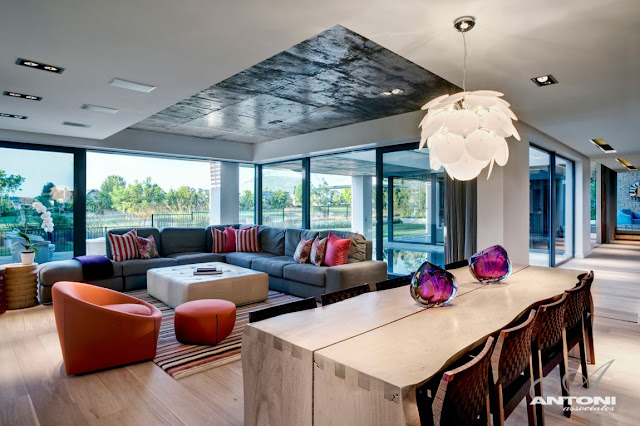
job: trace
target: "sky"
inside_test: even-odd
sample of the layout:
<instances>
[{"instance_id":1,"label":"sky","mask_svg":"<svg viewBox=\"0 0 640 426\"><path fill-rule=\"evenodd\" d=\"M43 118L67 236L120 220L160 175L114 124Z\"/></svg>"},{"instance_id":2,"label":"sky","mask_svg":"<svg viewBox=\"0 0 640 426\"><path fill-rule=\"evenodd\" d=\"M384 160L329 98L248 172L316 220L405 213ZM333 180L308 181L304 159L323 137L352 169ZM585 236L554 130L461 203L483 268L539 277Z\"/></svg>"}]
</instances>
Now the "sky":
<instances>
[{"instance_id":1,"label":"sky","mask_svg":"<svg viewBox=\"0 0 640 426\"><path fill-rule=\"evenodd\" d=\"M20 191L16 192L16 196L32 197L40 195L43 187L48 182L52 182L57 186L64 186L73 189L73 155L66 153L0 148L0 170L4 170L9 175L19 175L25 178Z\"/></svg>"}]
</instances>

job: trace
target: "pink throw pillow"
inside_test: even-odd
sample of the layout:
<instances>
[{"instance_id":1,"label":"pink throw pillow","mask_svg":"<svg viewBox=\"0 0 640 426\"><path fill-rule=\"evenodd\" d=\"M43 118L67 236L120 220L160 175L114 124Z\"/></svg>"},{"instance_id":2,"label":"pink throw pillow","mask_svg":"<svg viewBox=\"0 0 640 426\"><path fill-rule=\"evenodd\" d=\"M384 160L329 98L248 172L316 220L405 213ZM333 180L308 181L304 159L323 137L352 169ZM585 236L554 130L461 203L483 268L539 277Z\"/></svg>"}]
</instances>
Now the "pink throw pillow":
<instances>
[{"instance_id":1,"label":"pink throw pillow","mask_svg":"<svg viewBox=\"0 0 640 426\"><path fill-rule=\"evenodd\" d=\"M212 253L221 253L225 252L225 247L227 239L224 231L217 229L211 227L212 237ZM235 236L234 239L235 242Z\"/></svg>"},{"instance_id":2,"label":"pink throw pillow","mask_svg":"<svg viewBox=\"0 0 640 426\"><path fill-rule=\"evenodd\" d=\"M307 263L310 257L313 243L315 238L312 238L308 240L302 237L299 243L293 256L294 260L299 263L304 264L302 263Z\"/></svg>"},{"instance_id":3,"label":"pink throw pillow","mask_svg":"<svg viewBox=\"0 0 640 426\"><path fill-rule=\"evenodd\" d=\"M324 261L325 257L326 249L328 238L320 239L319 237L314 239L312 244L310 256L310 262L316 266L321 266Z\"/></svg>"},{"instance_id":4,"label":"pink throw pillow","mask_svg":"<svg viewBox=\"0 0 640 426\"><path fill-rule=\"evenodd\" d=\"M124 304L118 304L104 305L101 307L111 310L124 313L139 315L150 316L152 311L146 306L142 304L128 303Z\"/></svg>"},{"instance_id":5,"label":"pink throw pillow","mask_svg":"<svg viewBox=\"0 0 640 426\"><path fill-rule=\"evenodd\" d=\"M148 237L143 237L137 236L137 242L140 258L145 259L157 258L160 257L158 252L156 242L152 234Z\"/></svg>"},{"instance_id":6,"label":"pink throw pillow","mask_svg":"<svg viewBox=\"0 0 640 426\"><path fill-rule=\"evenodd\" d=\"M327 247L324 262L325 265L330 266L337 266L347 263L351 241L350 239L341 239L330 232L327 238Z\"/></svg>"},{"instance_id":7,"label":"pink throw pillow","mask_svg":"<svg viewBox=\"0 0 640 426\"><path fill-rule=\"evenodd\" d=\"M224 252L235 252L236 250L236 229L232 227L225 227L224 233L225 235L226 240L224 246Z\"/></svg>"}]
</instances>

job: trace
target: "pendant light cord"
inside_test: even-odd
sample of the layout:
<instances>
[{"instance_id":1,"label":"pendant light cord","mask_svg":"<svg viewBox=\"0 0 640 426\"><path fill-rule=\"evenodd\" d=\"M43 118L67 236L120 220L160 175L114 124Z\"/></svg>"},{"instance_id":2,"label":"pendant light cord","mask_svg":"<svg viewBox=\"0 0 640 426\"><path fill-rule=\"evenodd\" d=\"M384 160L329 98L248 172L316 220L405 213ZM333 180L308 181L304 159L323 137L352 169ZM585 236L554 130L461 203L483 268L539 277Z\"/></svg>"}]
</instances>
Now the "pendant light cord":
<instances>
[{"instance_id":1,"label":"pendant light cord","mask_svg":"<svg viewBox=\"0 0 640 426\"><path fill-rule=\"evenodd\" d=\"M466 40L465 36L465 32L462 32L463 44L464 48L463 65L463 91L466 91L466 71L467 51Z\"/></svg>"}]
</instances>

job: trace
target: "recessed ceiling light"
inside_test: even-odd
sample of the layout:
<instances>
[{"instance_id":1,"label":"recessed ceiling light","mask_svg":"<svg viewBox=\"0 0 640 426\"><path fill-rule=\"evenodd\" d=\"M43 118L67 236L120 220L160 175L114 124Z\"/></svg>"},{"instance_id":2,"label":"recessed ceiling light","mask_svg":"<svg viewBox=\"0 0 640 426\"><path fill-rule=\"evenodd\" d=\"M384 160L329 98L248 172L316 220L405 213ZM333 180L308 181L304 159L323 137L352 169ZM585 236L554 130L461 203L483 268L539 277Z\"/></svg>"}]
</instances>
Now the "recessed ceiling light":
<instances>
[{"instance_id":1,"label":"recessed ceiling light","mask_svg":"<svg viewBox=\"0 0 640 426\"><path fill-rule=\"evenodd\" d=\"M65 121L65 122L61 123L66 126L76 127L85 128L90 128L94 126L90 125L81 123L69 122Z\"/></svg>"},{"instance_id":2,"label":"recessed ceiling light","mask_svg":"<svg viewBox=\"0 0 640 426\"><path fill-rule=\"evenodd\" d=\"M155 86L145 84L137 83L117 78L115 78L109 82L109 86L110 85L121 88L126 89L147 93L155 89L157 87Z\"/></svg>"},{"instance_id":3,"label":"recessed ceiling light","mask_svg":"<svg viewBox=\"0 0 640 426\"><path fill-rule=\"evenodd\" d=\"M454 28L460 32L466 32L471 30L475 25L475 18L474 18L470 16L465 16L463 17L457 18L454 22Z\"/></svg>"},{"instance_id":4,"label":"recessed ceiling light","mask_svg":"<svg viewBox=\"0 0 640 426\"><path fill-rule=\"evenodd\" d=\"M550 74L546 75L544 75L532 78L531 80L539 87L546 86L554 84L556 84L559 82Z\"/></svg>"},{"instance_id":5,"label":"recessed ceiling light","mask_svg":"<svg viewBox=\"0 0 640 426\"><path fill-rule=\"evenodd\" d=\"M389 91L386 91L379 93L383 96L391 96L392 94L393 93Z\"/></svg>"},{"instance_id":6,"label":"recessed ceiling light","mask_svg":"<svg viewBox=\"0 0 640 426\"><path fill-rule=\"evenodd\" d=\"M622 165L626 168L631 171L636 171L637 169L636 167L632 165L629 161L624 158L616 158L616 161Z\"/></svg>"},{"instance_id":7,"label":"recessed ceiling light","mask_svg":"<svg viewBox=\"0 0 640 426\"><path fill-rule=\"evenodd\" d=\"M15 64L32 68L44 70L55 73L60 74L64 71L64 68L59 67L41 63L32 60L28 60L20 58L18 58Z\"/></svg>"},{"instance_id":8,"label":"recessed ceiling light","mask_svg":"<svg viewBox=\"0 0 640 426\"><path fill-rule=\"evenodd\" d=\"M113 108L107 107L89 104L82 104L81 109L98 112L114 114L118 112L120 110Z\"/></svg>"},{"instance_id":9,"label":"recessed ceiling light","mask_svg":"<svg viewBox=\"0 0 640 426\"><path fill-rule=\"evenodd\" d=\"M404 92L402 89L396 88L391 91L391 93L395 95L400 94Z\"/></svg>"},{"instance_id":10,"label":"recessed ceiling light","mask_svg":"<svg viewBox=\"0 0 640 426\"><path fill-rule=\"evenodd\" d=\"M3 95L16 98L21 98L25 99L38 101L42 100L42 97L37 96L33 95L28 95L16 92L11 92L5 91Z\"/></svg>"},{"instance_id":11,"label":"recessed ceiling light","mask_svg":"<svg viewBox=\"0 0 640 426\"><path fill-rule=\"evenodd\" d=\"M4 113L0 113L0 117L7 118L21 119L23 120L29 118L26 116L19 115Z\"/></svg>"},{"instance_id":12,"label":"recessed ceiling light","mask_svg":"<svg viewBox=\"0 0 640 426\"><path fill-rule=\"evenodd\" d=\"M612 147L607 143L607 142L602 139L590 139L590 141L604 152L607 153L614 153L617 151Z\"/></svg>"}]
</instances>

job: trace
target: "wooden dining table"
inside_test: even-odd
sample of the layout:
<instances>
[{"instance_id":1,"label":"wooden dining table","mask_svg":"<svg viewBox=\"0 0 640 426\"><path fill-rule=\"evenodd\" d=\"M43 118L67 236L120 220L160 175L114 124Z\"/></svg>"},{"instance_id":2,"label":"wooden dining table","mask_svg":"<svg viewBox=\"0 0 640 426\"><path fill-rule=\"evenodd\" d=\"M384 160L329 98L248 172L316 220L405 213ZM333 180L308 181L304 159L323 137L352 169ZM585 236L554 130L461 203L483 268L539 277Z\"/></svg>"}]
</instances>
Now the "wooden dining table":
<instances>
[{"instance_id":1,"label":"wooden dining table","mask_svg":"<svg viewBox=\"0 0 640 426\"><path fill-rule=\"evenodd\" d=\"M447 306L428 309L412 300L407 286L388 290L368 293L327 306L280 316L250 324L244 329L242 351L245 425L420 424L416 400L416 388L443 371L465 353L485 341L487 337L508 325L532 307L558 296L576 284L579 271L519 265L514 265L512 275L502 284L480 284L465 267L451 270L458 282L458 296Z\"/></svg>"}]
</instances>

